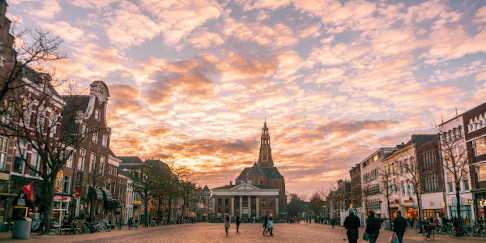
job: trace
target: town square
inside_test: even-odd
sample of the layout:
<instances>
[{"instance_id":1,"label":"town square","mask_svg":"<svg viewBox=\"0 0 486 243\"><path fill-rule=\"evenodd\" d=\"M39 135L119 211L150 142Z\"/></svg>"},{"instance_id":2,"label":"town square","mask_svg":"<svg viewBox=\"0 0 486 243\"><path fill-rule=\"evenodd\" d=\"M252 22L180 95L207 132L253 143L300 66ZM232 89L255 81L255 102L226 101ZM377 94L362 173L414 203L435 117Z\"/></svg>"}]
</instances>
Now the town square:
<instances>
[{"instance_id":1,"label":"town square","mask_svg":"<svg viewBox=\"0 0 486 243\"><path fill-rule=\"evenodd\" d=\"M0 241L67 242L376 242L485 242L486 236L486 2L479 0L457 1L441 0L100 0L0 0Z\"/></svg>"}]
</instances>

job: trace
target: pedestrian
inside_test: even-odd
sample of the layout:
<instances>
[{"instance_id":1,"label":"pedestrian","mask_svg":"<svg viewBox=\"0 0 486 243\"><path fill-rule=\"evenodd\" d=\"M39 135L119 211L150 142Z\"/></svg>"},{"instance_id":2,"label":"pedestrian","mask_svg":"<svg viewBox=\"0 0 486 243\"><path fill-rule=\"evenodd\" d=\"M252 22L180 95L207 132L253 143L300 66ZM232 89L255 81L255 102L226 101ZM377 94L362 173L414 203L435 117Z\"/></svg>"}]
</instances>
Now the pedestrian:
<instances>
[{"instance_id":1,"label":"pedestrian","mask_svg":"<svg viewBox=\"0 0 486 243\"><path fill-rule=\"evenodd\" d=\"M131 216L128 220L128 229L131 229L132 227L133 222L133 218Z\"/></svg>"},{"instance_id":2,"label":"pedestrian","mask_svg":"<svg viewBox=\"0 0 486 243\"><path fill-rule=\"evenodd\" d=\"M226 232L226 236L228 236L228 230L230 226L230 220L229 216L226 216L224 223L225 230Z\"/></svg>"},{"instance_id":3,"label":"pedestrian","mask_svg":"<svg viewBox=\"0 0 486 243\"><path fill-rule=\"evenodd\" d=\"M239 215L237 215L235 219L237 233L239 233L239 229L240 221Z\"/></svg>"},{"instance_id":4,"label":"pedestrian","mask_svg":"<svg viewBox=\"0 0 486 243\"><path fill-rule=\"evenodd\" d=\"M398 239L399 243L402 243L403 241L403 237L407 226L407 222L406 221L401 215L401 211L397 211L396 215L397 215L393 222L393 230L395 233Z\"/></svg>"},{"instance_id":5,"label":"pedestrian","mask_svg":"<svg viewBox=\"0 0 486 243\"><path fill-rule=\"evenodd\" d=\"M267 230L267 227L268 221L267 217L264 217L263 228L264 228L263 230L263 234L264 236Z\"/></svg>"},{"instance_id":6,"label":"pedestrian","mask_svg":"<svg viewBox=\"0 0 486 243\"><path fill-rule=\"evenodd\" d=\"M138 225L139 221L137 217L134 222L133 228L134 226L136 230L137 228L138 230Z\"/></svg>"},{"instance_id":7,"label":"pedestrian","mask_svg":"<svg viewBox=\"0 0 486 243\"><path fill-rule=\"evenodd\" d=\"M349 216L346 217L344 222L344 226L347 230L347 235L349 243L357 243L358 237L359 239L359 234L360 220L355 214L354 209L350 208L349 209Z\"/></svg>"},{"instance_id":8,"label":"pedestrian","mask_svg":"<svg viewBox=\"0 0 486 243\"><path fill-rule=\"evenodd\" d=\"M273 234L273 221L272 217L270 217L267 224L267 228L270 233L271 237Z\"/></svg>"},{"instance_id":9,"label":"pedestrian","mask_svg":"<svg viewBox=\"0 0 486 243\"><path fill-rule=\"evenodd\" d=\"M331 216L332 218L331 217L331 222L332 228L334 228L335 222L335 220L333 216Z\"/></svg>"},{"instance_id":10,"label":"pedestrian","mask_svg":"<svg viewBox=\"0 0 486 243\"><path fill-rule=\"evenodd\" d=\"M375 217L375 214L373 210L370 210L368 214L369 215L367 221L366 233L368 233L368 236L370 243L376 243L376 241L379 235L379 230L381 229L381 225L380 220Z\"/></svg>"}]
</instances>

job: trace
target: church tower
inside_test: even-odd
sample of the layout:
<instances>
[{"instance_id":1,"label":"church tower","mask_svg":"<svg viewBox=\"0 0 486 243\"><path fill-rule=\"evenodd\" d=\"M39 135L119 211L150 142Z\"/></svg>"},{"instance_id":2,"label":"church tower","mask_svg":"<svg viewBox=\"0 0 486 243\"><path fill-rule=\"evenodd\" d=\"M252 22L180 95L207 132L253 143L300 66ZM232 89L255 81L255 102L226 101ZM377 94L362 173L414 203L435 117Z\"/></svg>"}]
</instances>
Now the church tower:
<instances>
[{"instance_id":1,"label":"church tower","mask_svg":"<svg viewBox=\"0 0 486 243\"><path fill-rule=\"evenodd\" d=\"M262 127L261 143L259 156L258 163L261 167L274 167L273 159L272 159L270 143L270 137L267 125L265 120L263 128Z\"/></svg>"}]
</instances>

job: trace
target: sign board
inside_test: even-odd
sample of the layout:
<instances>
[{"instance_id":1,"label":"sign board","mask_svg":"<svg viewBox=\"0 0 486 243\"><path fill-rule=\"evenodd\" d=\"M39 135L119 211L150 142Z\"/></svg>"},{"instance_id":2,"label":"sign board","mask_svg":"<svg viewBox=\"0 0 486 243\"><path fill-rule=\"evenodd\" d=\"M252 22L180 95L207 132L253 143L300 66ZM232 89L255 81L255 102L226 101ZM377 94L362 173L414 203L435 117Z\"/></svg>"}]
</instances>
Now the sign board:
<instances>
[{"instance_id":1,"label":"sign board","mask_svg":"<svg viewBox=\"0 0 486 243\"><path fill-rule=\"evenodd\" d=\"M445 207L445 202L441 202L440 205L441 207Z\"/></svg>"},{"instance_id":2,"label":"sign board","mask_svg":"<svg viewBox=\"0 0 486 243\"><path fill-rule=\"evenodd\" d=\"M62 191L63 181L64 177L63 172L64 171L60 170L57 175L56 177L55 186L54 184L55 188L56 192L57 192L61 193Z\"/></svg>"},{"instance_id":3,"label":"sign board","mask_svg":"<svg viewBox=\"0 0 486 243\"><path fill-rule=\"evenodd\" d=\"M473 199L469 199L468 202L469 204L473 204L474 202L474 200Z\"/></svg>"}]
</instances>

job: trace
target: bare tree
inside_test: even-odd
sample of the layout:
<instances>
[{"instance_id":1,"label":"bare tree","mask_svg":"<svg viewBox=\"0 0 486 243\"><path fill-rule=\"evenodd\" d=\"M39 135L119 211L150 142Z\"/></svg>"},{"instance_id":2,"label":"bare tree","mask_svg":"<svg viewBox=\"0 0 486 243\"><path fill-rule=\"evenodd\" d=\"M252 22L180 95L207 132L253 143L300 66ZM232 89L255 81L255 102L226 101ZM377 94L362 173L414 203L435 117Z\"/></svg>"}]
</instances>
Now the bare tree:
<instances>
[{"instance_id":1,"label":"bare tree","mask_svg":"<svg viewBox=\"0 0 486 243\"><path fill-rule=\"evenodd\" d=\"M72 161L75 152L79 149L81 144L87 139L88 133L82 133L69 126L61 126L61 124L73 124L77 117L76 106L63 110L65 103L57 93L52 85L55 81L49 73L43 73L24 67L22 81L29 84L28 88L20 89L8 95L9 105L0 119L0 134L9 137L16 145L15 157L13 171L19 173L24 173L24 168L28 168L30 174L41 178L41 188L42 194L38 203L45 227L44 234L49 233L50 224L45 222L50 222L53 203L55 182L60 183L61 180L55 180L59 172L67 162ZM28 151L32 152L35 156L27 156Z\"/></svg>"},{"instance_id":2,"label":"bare tree","mask_svg":"<svg viewBox=\"0 0 486 243\"><path fill-rule=\"evenodd\" d=\"M391 177L391 171L386 169L380 169L379 171L380 185L383 189L382 188L381 192L385 197L387 205L387 210L389 218L390 226L392 222L391 219L390 199L391 193L391 181L390 183Z\"/></svg>"},{"instance_id":3,"label":"bare tree","mask_svg":"<svg viewBox=\"0 0 486 243\"><path fill-rule=\"evenodd\" d=\"M4 103L8 96L17 90L32 84L28 82L24 82L23 78L26 69L34 70L39 73L47 73L45 67L50 62L65 58L65 54L61 52L60 48L62 41L62 39L56 36L52 36L49 31L41 29L27 29L17 33L13 32L13 39L11 44L15 43L12 47L12 49L4 48L8 49L3 53L6 57L3 62L3 66L0 72L0 103ZM0 115L5 111L3 105L0 109Z\"/></svg>"},{"instance_id":4,"label":"bare tree","mask_svg":"<svg viewBox=\"0 0 486 243\"><path fill-rule=\"evenodd\" d=\"M468 154L474 154L471 152L468 153L465 147L464 137L460 133L457 137L455 133L448 138L445 133L443 134L439 134L440 138L440 144L438 148L441 154L442 160L442 166L445 172L449 183L452 183L455 190L457 213L459 219L462 219L461 212L461 200L460 200L461 182L464 180L468 173L467 169L469 159Z\"/></svg>"},{"instance_id":5,"label":"bare tree","mask_svg":"<svg viewBox=\"0 0 486 243\"><path fill-rule=\"evenodd\" d=\"M319 191L315 191L311 197L310 202L311 209L314 213L316 215L320 215L321 212L324 205L324 201L322 195Z\"/></svg>"}]
</instances>

